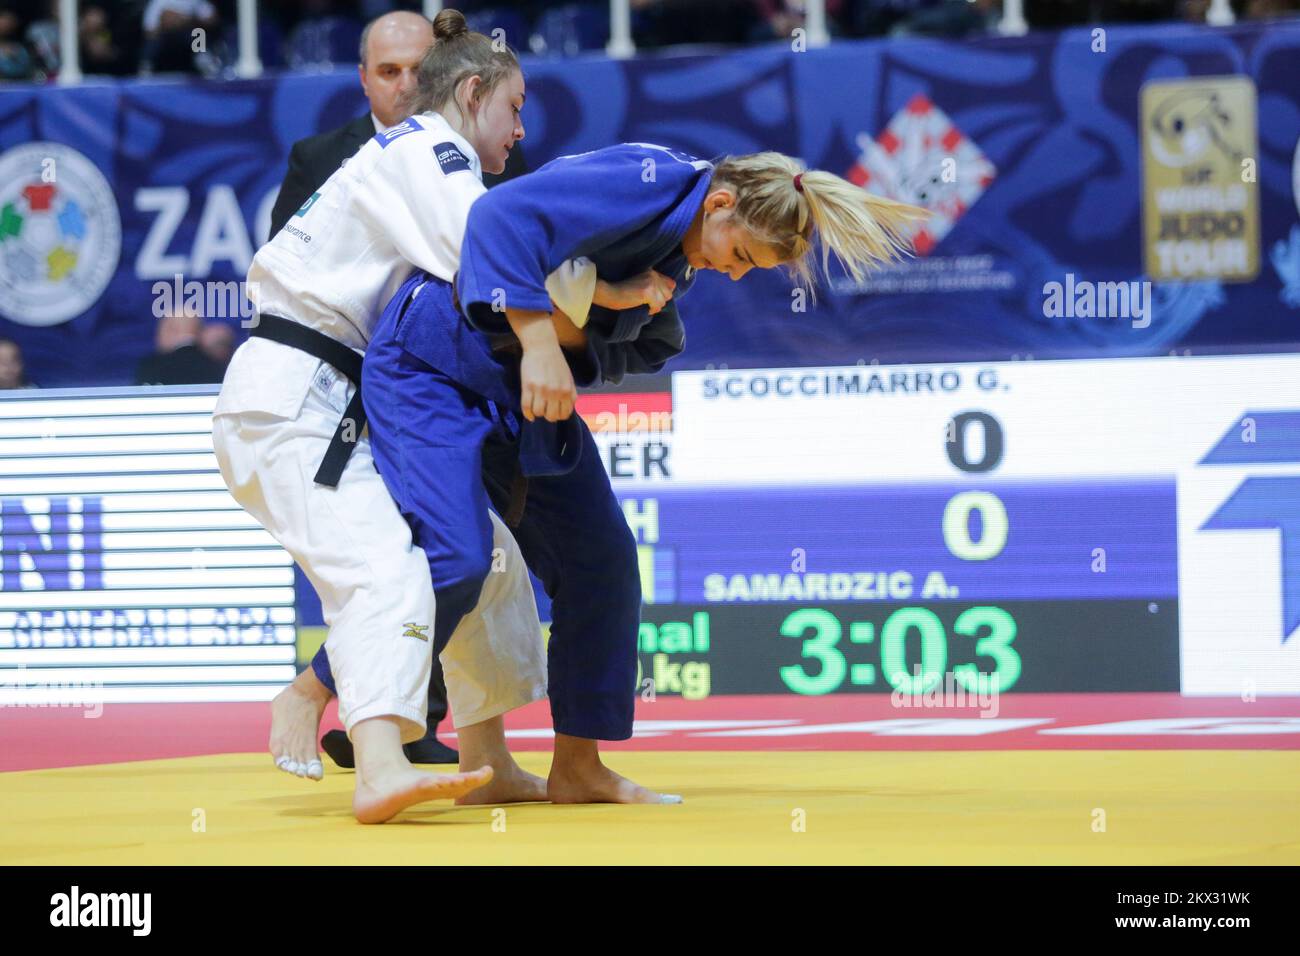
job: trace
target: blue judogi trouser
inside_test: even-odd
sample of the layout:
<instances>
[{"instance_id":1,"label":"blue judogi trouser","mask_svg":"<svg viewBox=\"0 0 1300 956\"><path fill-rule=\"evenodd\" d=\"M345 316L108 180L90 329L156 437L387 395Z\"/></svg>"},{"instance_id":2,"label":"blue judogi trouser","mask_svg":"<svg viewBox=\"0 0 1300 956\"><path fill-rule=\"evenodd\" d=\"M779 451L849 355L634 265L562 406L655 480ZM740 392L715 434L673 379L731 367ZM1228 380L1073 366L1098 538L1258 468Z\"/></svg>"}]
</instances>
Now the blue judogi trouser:
<instances>
[{"instance_id":1,"label":"blue judogi trouser","mask_svg":"<svg viewBox=\"0 0 1300 956\"><path fill-rule=\"evenodd\" d=\"M590 739L619 740L632 736L641 594L635 542L614 494L593 437L579 417L571 434L583 444L575 466L566 473L527 477L522 513L510 513L521 486L520 417L461 382L483 382L487 373L509 380L509 364L476 360L473 349L462 353L456 377L419 359L400 344L395 333L410 281L387 308L367 351L362 383L375 464L428 559L436 598L435 651L440 653L463 616L474 608L493 560L489 502L510 524L526 563L551 598L553 619L548 648L549 695L555 732ZM325 684L333 686L323 648L312 665Z\"/></svg>"}]
</instances>

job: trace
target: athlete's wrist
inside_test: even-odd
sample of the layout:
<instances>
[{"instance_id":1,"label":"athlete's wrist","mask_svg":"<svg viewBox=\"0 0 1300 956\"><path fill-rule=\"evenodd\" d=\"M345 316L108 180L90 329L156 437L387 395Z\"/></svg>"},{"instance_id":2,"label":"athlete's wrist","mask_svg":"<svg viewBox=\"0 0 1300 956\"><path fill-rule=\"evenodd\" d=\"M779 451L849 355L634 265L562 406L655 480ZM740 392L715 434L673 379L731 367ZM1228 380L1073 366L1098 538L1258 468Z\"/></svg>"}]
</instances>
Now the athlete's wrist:
<instances>
[{"instance_id":1,"label":"athlete's wrist","mask_svg":"<svg viewBox=\"0 0 1300 956\"><path fill-rule=\"evenodd\" d=\"M592 297L593 304L612 309L618 308L617 299L612 285L603 279L597 278Z\"/></svg>"},{"instance_id":2,"label":"athlete's wrist","mask_svg":"<svg viewBox=\"0 0 1300 956\"><path fill-rule=\"evenodd\" d=\"M558 337L550 313L535 311L524 311L509 309L507 313L507 320L525 352L555 350L559 349Z\"/></svg>"},{"instance_id":3,"label":"athlete's wrist","mask_svg":"<svg viewBox=\"0 0 1300 956\"><path fill-rule=\"evenodd\" d=\"M577 326L565 312L557 307L552 315L552 325L556 332L558 344L564 349L585 349L587 340L585 330Z\"/></svg>"}]
</instances>

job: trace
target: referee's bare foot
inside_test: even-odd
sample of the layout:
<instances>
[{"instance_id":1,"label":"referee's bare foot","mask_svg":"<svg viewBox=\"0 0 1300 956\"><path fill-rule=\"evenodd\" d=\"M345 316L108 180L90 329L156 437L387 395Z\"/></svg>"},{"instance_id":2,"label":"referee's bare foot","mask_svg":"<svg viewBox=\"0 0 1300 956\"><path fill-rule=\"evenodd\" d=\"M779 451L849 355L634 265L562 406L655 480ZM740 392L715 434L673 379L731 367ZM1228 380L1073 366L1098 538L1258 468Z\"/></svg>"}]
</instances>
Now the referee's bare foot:
<instances>
[{"instance_id":1,"label":"referee's bare foot","mask_svg":"<svg viewBox=\"0 0 1300 956\"><path fill-rule=\"evenodd\" d=\"M296 776L318 780L323 777L323 767L316 746L316 735L323 712L332 695L316 676L313 670L309 667L273 699L271 706L272 716L269 749L277 767Z\"/></svg>"},{"instance_id":2,"label":"referee's bare foot","mask_svg":"<svg viewBox=\"0 0 1300 956\"><path fill-rule=\"evenodd\" d=\"M394 765L357 781L353 803L354 814L359 823L376 824L386 822L403 810L417 804L433 800L458 798L471 791L487 784L492 780L493 772L490 767L483 767L470 773L430 774L408 766Z\"/></svg>"},{"instance_id":3,"label":"referee's bare foot","mask_svg":"<svg viewBox=\"0 0 1300 956\"><path fill-rule=\"evenodd\" d=\"M547 783L550 802L558 804L593 803L649 804L680 804L682 800L681 796L656 792L627 779L604 766L600 760L596 741L556 734L555 756Z\"/></svg>"}]
</instances>

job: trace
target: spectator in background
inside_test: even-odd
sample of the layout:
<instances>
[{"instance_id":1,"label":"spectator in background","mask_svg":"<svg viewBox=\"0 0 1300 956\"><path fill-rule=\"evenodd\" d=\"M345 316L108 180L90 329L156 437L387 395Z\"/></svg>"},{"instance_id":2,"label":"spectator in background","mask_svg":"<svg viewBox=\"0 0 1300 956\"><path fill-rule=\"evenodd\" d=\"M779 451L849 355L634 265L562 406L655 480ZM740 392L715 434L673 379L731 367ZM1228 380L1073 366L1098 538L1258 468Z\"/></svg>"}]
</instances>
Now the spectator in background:
<instances>
[{"instance_id":1,"label":"spectator in background","mask_svg":"<svg viewBox=\"0 0 1300 956\"><path fill-rule=\"evenodd\" d=\"M919 10L894 25L890 35L899 36L911 35L948 38L959 38L972 35L994 32L1001 15L1001 0L944 0L939 4L927 9Z\"/></svg>"},{"instance_id":2,"label":"spectator in background","mask_svg":"<svg viewBox=\"0 0 1300 956\"><path fill-rule=\"evenodd\" d=\"M103 7L83 4L79 9L78 31L81 71L86 74L124 75L132 72L132 62L116 41L112 21ZM31 24L27 31L27 41L35 55L38 73L50 76L57 74L62 64L61 41L59 27L59 0L48 0L47 17Z\"/></svg>"},{"instance_id":3,"label":"spectator in background","mask_svg":"<svg viewBox=\"0 0 1300 956\"><path fill-rule=\"evenodd\" d=\"M1087 23L1092 19L1091 0L1024 0L1024 15L1032 30L1056 30Z\"/></svg>"},{"instance_id":4,"label":"spectator in background","mask_svg":"<svg viewBox=\"0 0 1300 956\"><path fill-rule=\"evenodd\" d=\"M214 321L204 323L199 331L197 343L203 354L213 361L218 368L222 379L233 354L235 346L235 335L232 326L224 322Z\"/></svg>"},{"instance_id":5,"label":"spectator in background","mask_svg":"<svg viewBox=\"0 0 1300 956\"><path fill-rule=\"evenodd\" d=\"M202 321L198 316L187 313L166 315L159 320L156 336L156 352L142 361L137 368L136 385L170 385L220 383L224 373L217 363L202 351L197 343Z\"/></svg>"},{"instance_id":6,"label":"spectator in background","mask_svg":"<svg viewBox=\"0 0 1300 956\"><path fill-rule=\"evenodd\" d=\"M286 60L291 67L299 69L326 67L349 60L362 26L352 17L338 14L333 0L303 0L301 17L290 33L286 48Z\"/></svg>"},{"instance_id":7,"label":"spectator in background","mask_svg":"<svg viewBox=\"0 0 1300 956\"><path fill-rule=\"evenodd\" d=\"M18 344L10 339L0 338L0 390L9 390L35 387L26 378L22 353Z\"/></svg>"},{"instance_id":8,"label":"spectator in background","mask_svg":"<svg viewBox=\"0 0 1300 956\"><path fill-rule=\"evenodd\" d=\"M790 37L795 29L805 27L804 5L793 0L752 0L756 20L747 39L751 42L762 42Z\"/></svg>"},{"instance_id":9,"label":"spectator in background","mask_svg":"<svg viewBox=\"0 0 1300 956\"><path fill-rule=\"evenodd\" d=\"M211 45L215 44L220 23L217 10L209 0L150 0L142 16L145 41L141 72L204 72L203 65L212 63L211 55L206 52ZM196 51L194 30L203 30L201 49Z\"/></svg>"},{"instance_id":10,"label":"spectator in background","mask_svg":"<svg viewBox=\"0 0 1300 956\"><path fill-rule=\"evenodd\" d=\"M634 36L638 47L654 47L684 44L740 44L747 40L758 22L756 13L751 0L631 0Z\"/></svg>"},{"instance_id":11,"label":"spectator in background","mask_svg":"<svg viewBox=\"0 0 1300 956\"><path fill-rule=\"evenodd\" d=\"M794 29L806 27L805 16L806 4L801 0L750 0L757 21L748 38L752 43L792 37ZM843 0L825 0L827 27L831 28L839 22L844 4Z\"/></svg>"},{"instance_id":12,"label":"spectator in background","mask_svg":"<svg viewBox=\"0 0 1300 956\"><path fill-rule=\"evenodd\" d=\"M20 34L21 23L17 15L10 10L0 10L0 80L27 80L33 75L33 64L32 57L23 43Z\"/></svg>"},{"instance_id":13,"label":"spectator in background","mask_svg":"<svg viewBox=\"0 0 1300 956\"><path fill-rule=\"evenodd\" d=\"M58 8L59 0L47 0L46 18L32 22L26 33L26 40L35 57L38 74L42 73L48 76L57 74L61 64Z\"/></svg>"},{"instance_id":14,"label":"spectator in background","mask_svg":"<svg viewBox=\"0 0 1300 956\"><path fill-rule=\"evenodd\" d=\"M1244 10L1244 19L1252 20L1291 16L1300 11L1300 4L1293 0L1247 0Z\"/></svg>"},{"instance_id":15,"label":"spectator in background","mask_svg":"<svg viewBox=\"0 0 1300 956\"><path fill-rule=\"evenodd\" d=\"M89 74L119 74L129 69L126 59L116 44L106 11L99 6L88 6L81 9L78 28L81 64L82 72Z\"/></svg>"},{"instance_id":16,"label":"spectator in background","mask_svg":"<svg viewBox=\"0 0 1300 956\"><path fill-rule=\"evenodd\" d=\"M1093 23L1147 23L1174 20L1177 15L1177 0L1092 0L1089 21Z\"/></svg>"},{"instance_id":17,"label":"spectator in background","mask_svg":"<svg viewBox=\"0 0 1300 956\"><path fill-rule=\"evenodd\" d=\"M878 36L886 34L895 26L917 13L941 5L945 0L846 0L840 16L841 30L851 36Z\"/></svg>"}]
</instances>

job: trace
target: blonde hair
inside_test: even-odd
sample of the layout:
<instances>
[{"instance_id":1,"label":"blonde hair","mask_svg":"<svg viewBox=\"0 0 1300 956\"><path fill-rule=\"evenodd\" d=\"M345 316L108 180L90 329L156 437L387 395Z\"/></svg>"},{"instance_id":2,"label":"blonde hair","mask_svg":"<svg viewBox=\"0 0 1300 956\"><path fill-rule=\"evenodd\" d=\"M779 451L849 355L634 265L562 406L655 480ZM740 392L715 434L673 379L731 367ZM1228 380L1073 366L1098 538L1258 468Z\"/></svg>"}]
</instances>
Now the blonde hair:
<instances>
[{"instance_id":1,"label":"blonde hair","mask_svg":"<svg viewBox=\"0 0 1300 956\"><path fill-rule=\"evenodd\" d=\"M475 93L475 101L483 101L501 81L521 69L516 56L509 47L482 34L470 30L463 14L455 9L447 8L440 11L433 21L434 41L421 60L417 75L417 86L410 94L405 104L407 115L441 110L450 102L455 102L458 112L461 105L455 101L456 91L463 80L475 75L479 76L481 82Z\"/></svg>"},{"instance_id":2,"label":"blonde hair","mask_svg":"<svg viewBox=\"0 0 1300 956\"><path fill-rule=\"evenodd\" d=\"M736 194L735 217L754 237L772 248L798 285L814 293L813 256L814 239L820 242L822 273L826 274L832 254L856 283L863 283L869 270L911 253L909 226L930 214L921 208L874 195L835 174L819 170L807 170L803 163L779 152L768 152L725 157L716 163L710 189L725 186Z\"/></svg>"}]
</instances>

